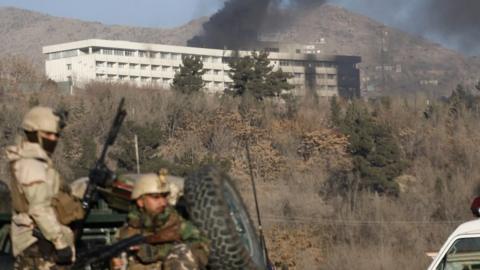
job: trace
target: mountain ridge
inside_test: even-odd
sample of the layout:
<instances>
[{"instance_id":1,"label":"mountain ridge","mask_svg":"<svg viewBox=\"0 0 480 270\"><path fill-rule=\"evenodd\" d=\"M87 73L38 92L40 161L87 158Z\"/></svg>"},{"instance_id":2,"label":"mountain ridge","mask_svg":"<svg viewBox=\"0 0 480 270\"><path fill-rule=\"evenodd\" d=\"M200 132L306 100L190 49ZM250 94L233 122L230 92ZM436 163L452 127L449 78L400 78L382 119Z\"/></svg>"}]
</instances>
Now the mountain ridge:
<instances>
[{"instance_id":1,"label":"mountain ridge","mask_svg":"<svg viewBox=\"0 0 480 270\"><path fill-rule=\"evenodd\" d=\"M479 58L465 56L458 52L448 49L428 40L385 25L370 18L333 5L326 4L306 11L286 11L286 16L293 18L288 25L284 23L275 27L265 27L259 38L264 40L315 45L325 54L360 55L363 60L359 66L361 70L362 90L371 95L388 92L408 92L423 91L447 94L459 83L473 84L476 80L476 69L479 65ZM118 25L107 25L97 22L92 22L53 16L37 12L11 7L0 7L0 34L4 40L0 45L1 54L16 54L25 56L33 61L34 65L43 71L44 58L41 52L41 46L94 38L177 45L186 45L187 40L202 32L202 25L209 18L203 17L178 27L170 28L137 27Z\"/></svg>"}]
</instances>

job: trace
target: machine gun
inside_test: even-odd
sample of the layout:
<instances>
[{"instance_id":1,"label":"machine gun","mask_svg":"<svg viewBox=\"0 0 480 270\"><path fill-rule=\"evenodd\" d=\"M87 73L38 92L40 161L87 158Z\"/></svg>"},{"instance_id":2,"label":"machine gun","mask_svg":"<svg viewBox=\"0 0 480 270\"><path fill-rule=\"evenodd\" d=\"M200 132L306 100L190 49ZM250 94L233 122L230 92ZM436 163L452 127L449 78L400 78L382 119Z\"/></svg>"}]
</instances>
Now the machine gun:
<instances>
[{"instance_id":1,"label":"machine gun","mask_svg":"<svg viewBox=\"0 0 480 270\"><path fill-rule=\"evenodd\" d=\"M108 181L112 179L113 173L108 168L105 163L105 160L108 148L113 145L119 132L124 119L125 119L127 113L124 107L125 98L122 98L119 104L114 120L107 137L100 156L89 173L89 180L81 204L85 214L83 219L75 224L76 233L75 237L76 243L80 240L85 222L90 212L92 203L96 201L98 196L97 187L104 187L107 185Z\"/></svg>"},{"instance_id":2,"label":"machine gun","mask_svg":"<svg viewBox=\"0 0 480 270\"><path fill-rule=\"evenodd\" d=\"M72 266L72 270L80 269L84 269L84 267L94 264L98 262L103 262L117 256L122 252L129 251L131 247L137 246L141 244L149 244L154 245L177 242L181 240L180 236L177 232L179 229L179 224L173 224L164 228L155 234L146 236L139 234L137 234L121 240L113 244L101 246L80 254L79 253L74 265Z\"/></svg>"}]
</instances>

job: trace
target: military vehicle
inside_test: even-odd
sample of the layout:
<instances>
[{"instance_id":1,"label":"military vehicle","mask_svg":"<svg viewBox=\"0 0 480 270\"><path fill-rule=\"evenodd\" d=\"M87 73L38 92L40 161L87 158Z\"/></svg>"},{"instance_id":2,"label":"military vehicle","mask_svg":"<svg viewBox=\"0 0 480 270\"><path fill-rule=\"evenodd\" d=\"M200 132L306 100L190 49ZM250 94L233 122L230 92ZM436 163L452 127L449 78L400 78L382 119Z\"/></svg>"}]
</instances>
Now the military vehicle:
<instances>
[{"instance_id":1,"label":"military vehicle","mask_svg":"<svg viewBox=\"0 0 480 270\"><path fill-rule=\"evenodd\" d=\"M175 196L174 204L183 215L203 231L211 241L211 253L209 259L209 269L265 269L269 268L266 249L262 237L258 237L247 212L245 206L230 177L225 173L212 166L206 166L195 171L185 178L179 178L172 184L170 197ZM109 257L117 255L112 253L123 250L124 246L118 248L121 243L110 244L115 241L114 236L119 228L126 220L126 215L131 203L130 197L135 181L142 175L138 174L128 174L117 177L107 168L105 161L108 149L114 143L126 114L124 107L125 98L121 98L113 123L99 157L90 171L88 178L79 179L71 184L72 190L80 200L87 217L73 226L76 231L77 262L87 261L87 265L78 265L77 269L101 270L109 268ZM13 269L13 262L9 237L10 214L0 212L0 269ZM100 258L99 261L85 260L85 255L92 251L100 250L96 257ZM41 238L42 234L34 231L34 236ZM101 249L96 249L103 246L107 248ZM91 207L96 204L96 208Z\"/></svg>"},{"instance_id":2,"label":"military vehicle","mask_svg":"<svg viewBox=\"0 0 480 270\"><path fill-rule=\"evenodd\" d=\"M235 188L229 176L213 167L207 166L173 184L178 188L180 195L176 204L178 210L206 233L211 240L212 253L209 259L209 269L269 269L264 248L247 212L241 197ZM100 198L97 204L88 217L84 226L81 244L78 248L78 256L82 255L82 250L91 250L97 247L110 244L115 241L114 237L119 227L123 225L131 202L130 195L134 183L142 174L126 174L115 178L108 187L98 187ZM9 236L10 213L0 213L0 269L12 269L13 265ZM96 270L109 269L109 261L100 261L87 266L83 269ZM89 181L85 178L75 182Z\"/></svg>"}]
</instances>

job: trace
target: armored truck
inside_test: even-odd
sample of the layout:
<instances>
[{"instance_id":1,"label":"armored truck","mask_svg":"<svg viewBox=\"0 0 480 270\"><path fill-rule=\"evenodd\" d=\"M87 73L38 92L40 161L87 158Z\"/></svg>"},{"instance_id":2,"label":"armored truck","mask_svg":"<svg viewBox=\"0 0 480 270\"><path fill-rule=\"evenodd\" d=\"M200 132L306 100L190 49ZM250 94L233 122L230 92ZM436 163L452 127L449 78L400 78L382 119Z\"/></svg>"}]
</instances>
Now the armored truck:
<instances>
[{"instance_id":1,"label":"armored truck","mask_svg":"<svg viewBox=\"0 0 480 270\"><path fill-rule=\"evenodd\" d=\"M185 178L181 178L173 184L177 190L178 197L175 204L180 213L190 220L197 226L210 238L212 252L209 258L209 269L271 269L267 262L265 249L247 212L245 206L230 177L225 173L211 166L206 166ZM97 187L100 195L95 207L90 213L83 228L83 234L80 245L77 246L79 257L83 250L91 250L97 247L108 245L115 241L115 235L118 229L124 224L130 204L130 196L135 182L142 174L127 174L116 177L107 187ZM9 238L10 213L0 213L0 269L13 269L13 258ZM108 260L86 265L84 269L95 270L105 270L110 268ZM76 184L88 181L85 177L74 182Z\"/></svg>"}]
</instances>

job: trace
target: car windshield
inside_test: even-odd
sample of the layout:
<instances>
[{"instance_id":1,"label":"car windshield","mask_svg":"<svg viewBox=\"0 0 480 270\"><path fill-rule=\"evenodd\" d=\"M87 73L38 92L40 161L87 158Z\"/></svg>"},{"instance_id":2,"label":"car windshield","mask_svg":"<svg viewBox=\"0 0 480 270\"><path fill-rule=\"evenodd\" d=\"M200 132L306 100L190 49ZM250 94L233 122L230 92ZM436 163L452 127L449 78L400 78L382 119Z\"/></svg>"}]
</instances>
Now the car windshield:
<instances>
[{"instance_id":1,"label":"car windshield","mask_svg":"<svg viewBox=\"0 0 480 270\"><path fill-rule=\"evenodd\" d=\"M453 270L476 269L480 269L480 240L479 236L474 238L464 238L456 240L447 253L441 264L437 268L437 270Z\"/></svg>"}]
</instances>

